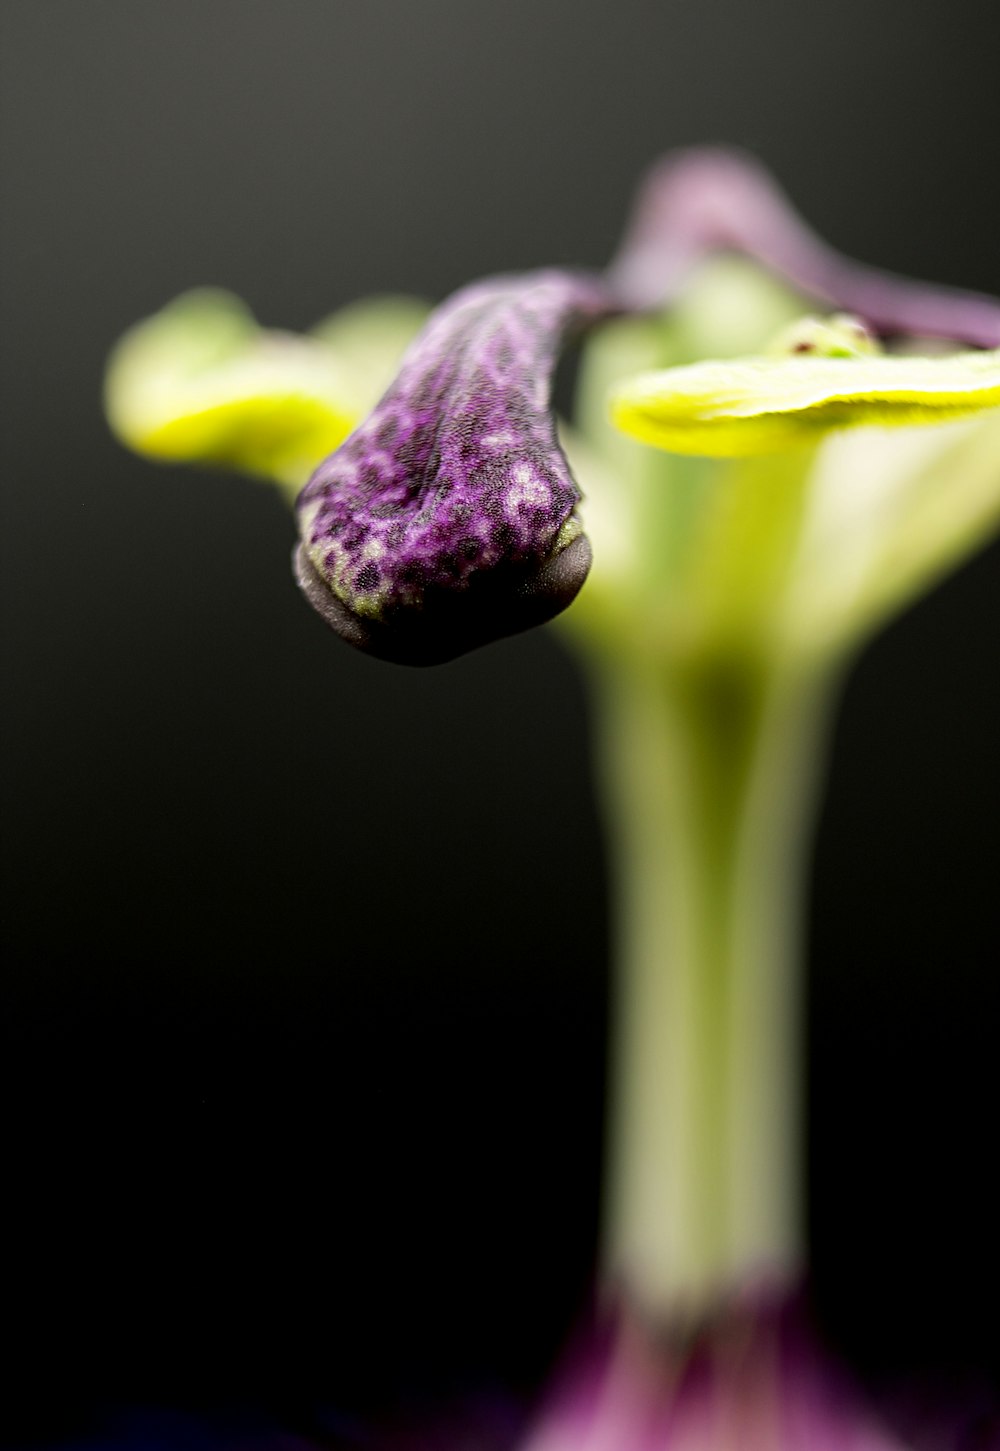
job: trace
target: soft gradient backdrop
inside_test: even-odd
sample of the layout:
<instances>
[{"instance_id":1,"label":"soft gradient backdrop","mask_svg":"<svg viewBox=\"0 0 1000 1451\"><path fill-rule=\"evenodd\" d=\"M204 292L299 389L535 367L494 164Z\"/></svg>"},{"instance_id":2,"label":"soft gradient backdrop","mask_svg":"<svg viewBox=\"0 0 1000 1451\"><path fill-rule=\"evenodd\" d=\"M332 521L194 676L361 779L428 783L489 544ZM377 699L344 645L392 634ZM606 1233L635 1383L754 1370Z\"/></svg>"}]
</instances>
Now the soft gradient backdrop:
<instances>
[{"instance_id":1,"label":"soft gradient backdrop","mask_svg":"<svg viewBox=\"0 0 1000 1451\"><path fill-rule=\"evenodd\" d=\"M354 1410L483 1383L531 1389L584 1304L596 1245L608 933L601 840L589 783L585 701L571 662L547 633L519 639L425 674L360 659L325 632L291 585L292 524L277 496L236 478L156 468L127 455L108 436L99 407L103 358L123 328L193 283L229 285L269 324L302 327L355 296L388 289L440 297L474 275L553 262L599 264L610 254L635 177L665 147L724 140L756 150L827 238L858 257L927 277L1000 292L995 6L988 1L588 0L6 0L2 23L5 711L2 1320L8 1323L4 1412L44 1439L78 1427L100 1401L262 1402L291 1420L316 1403ZM996 1209L987 1173L995 1156L1000 854L1000 551L994 547L868 651L846 697L818 850L811 957L811 1209L817 1305L838 1345L869 1373L996 1367Z\"/></svg>"}]
</instances>

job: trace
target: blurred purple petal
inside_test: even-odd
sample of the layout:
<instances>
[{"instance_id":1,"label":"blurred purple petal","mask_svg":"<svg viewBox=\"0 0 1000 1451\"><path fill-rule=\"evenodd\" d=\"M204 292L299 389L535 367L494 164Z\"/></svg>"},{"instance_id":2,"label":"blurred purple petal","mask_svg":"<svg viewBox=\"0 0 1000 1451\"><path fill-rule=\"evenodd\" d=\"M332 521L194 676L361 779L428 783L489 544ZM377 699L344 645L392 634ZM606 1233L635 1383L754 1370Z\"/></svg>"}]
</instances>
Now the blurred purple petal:
<instances>
[{"instance_id":1,"label":"blurred purple petal","mask_svg":"<svg viewBox=\"0 0 1000 1451\"><path fill-rule=\"evenodd\" d=\"M695 264L712 251L731 250L750 255L806 295L858 316L880 333L946 338L976 347L1000 347L1000 301L992 297L909 280L851 260L830 247L803 222L767 170L749 156L728 150L706 148L669 154L651 169L641 187L623 243L609 273L626 306L640 309L660 306L676 297Z\"/></svg>"},{"instance_id":2,"label":"blurred purple petal","mask_svg":"<svg viewBox=\"0 0 1000 1451\"><path fill-rule=\"evenodd\" d=\"M949 1419L950 1431L903 1437L884 1420L820 1347L798 1299L755 1295L734 1301L712 1318L690 1327L654 1328L628 1311L603 1322L571 1356L539 1420L518 1451L996 1451L990 1436L987 1412L979 1406L963 1437L958 1418Z\"/></svg>"}]
</instances>

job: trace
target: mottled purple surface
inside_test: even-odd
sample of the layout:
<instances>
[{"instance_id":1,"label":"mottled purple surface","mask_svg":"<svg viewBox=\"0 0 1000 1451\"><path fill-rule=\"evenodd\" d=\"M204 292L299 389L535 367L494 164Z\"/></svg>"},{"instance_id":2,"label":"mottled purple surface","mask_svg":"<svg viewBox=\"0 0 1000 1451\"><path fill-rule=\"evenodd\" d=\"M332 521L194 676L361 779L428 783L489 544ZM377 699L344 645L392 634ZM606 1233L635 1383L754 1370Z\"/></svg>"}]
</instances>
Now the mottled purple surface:
<instances>
[{"instance_id":1,"label":"mottled purple surface","mask_svg":"<svg viewBox=\"0 0 1000 1451\"><path fill-rule=\"evenodd\" d=\"M318 608L322 601L313 588L320 581L337 602L330 622L363 647L383 641L399 622L412 632L414 619L425 613L438 634L450 601L461 600L487 577L516 597L531 593L537 575L582 533L574 511L581 495L556 440L550 401L551 377L564 337L611 311L610 293L598 276L550 270L487 280L461 290L439 308L405 356L398 377L379 404L343 446L321 464L299 497L300 581ZM589 565L589 551L575 549L575 570L562 572L555 594L571 593L547 612L552 615L576 593ZM494 598L485 635L500 634ZM343 609L354 619L341 628ZM510 629L521 628L513 608Z\"/></svg>"}]
</instances>

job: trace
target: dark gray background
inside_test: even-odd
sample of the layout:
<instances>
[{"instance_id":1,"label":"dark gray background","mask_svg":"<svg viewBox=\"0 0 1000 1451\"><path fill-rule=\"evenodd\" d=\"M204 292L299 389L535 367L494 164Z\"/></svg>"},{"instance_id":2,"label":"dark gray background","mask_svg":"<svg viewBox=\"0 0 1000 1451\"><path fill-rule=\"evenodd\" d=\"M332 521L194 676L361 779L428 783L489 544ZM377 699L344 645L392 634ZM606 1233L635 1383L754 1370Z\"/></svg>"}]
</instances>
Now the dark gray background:
<instances>
[{"instance_id":1,"label":"dark gray background","mask_svg":"<svg viewBox=\"0 0 1000 1451\"><path fill-rule=\"evenodd\" d=\"M269 324L304 326L356 295L398 289L439 297L474 275L553 262L600 264L612 248L635 176L664 147L705 140L741 143L767 160L820 231L855 255L915 274L1000 292L995 6L989 3L574 0L368 0L23 0L3 6L3 225L5 769L4 1252L0 1317L11 1326L3 1377L41 1438L76 1425L98 1401L256 1399L291 1416L317 1404L359 1409L486 1382L526 1390L536 1383L584 1301L594 1254L600 1147L607 935L600 836L589 787L585 703L570 661L541 633L422 675L357 658L325 632L290 583L291 522L277 498L239 479L159 469L127 455L108 437L99 408L102 361L119 332L185 287L229 285ZM832 1337L863 1371L995 1366L995 1159L1000 773L1000 555L994 547L888 632L864 657L845 700L818 851L811 944L811 1183L816 1303Z\"/></svg>"}]
</instances>

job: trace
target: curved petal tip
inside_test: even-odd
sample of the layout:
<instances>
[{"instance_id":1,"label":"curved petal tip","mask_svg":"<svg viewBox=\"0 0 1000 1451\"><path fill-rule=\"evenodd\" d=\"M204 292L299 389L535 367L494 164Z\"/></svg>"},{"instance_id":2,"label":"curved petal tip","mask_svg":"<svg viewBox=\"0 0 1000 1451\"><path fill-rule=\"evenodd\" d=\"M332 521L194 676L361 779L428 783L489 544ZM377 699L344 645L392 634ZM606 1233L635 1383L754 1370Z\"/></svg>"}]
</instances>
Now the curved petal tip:
<instances>
[{"instance_id":1,"label":"curved petal tip","mask_svg":"<svg viewBox=\"0 0 1000 1451\"><path fill-rule=\"evenodd\" d=\"M587 577L592 561L590 541L581 533L564 548L531 570L514 566L475 577L464 591L427 591L421 610L400 610L377 619L355 614L336 596L313 565L306 549L298 544L292 557L296 582L311 605L333 631L350 644L375 657L395 663L419 666L442 664L483 645L547 622L571 604Z\"/></svg>"},{"instance_id":2,"label":"curved petal tip","mask_svg":"<svg viewBox=\"0 0 1000 1451\"><path fill-rule=\"evenodd\" d=\"M571 333L606 315L613 305L604 283L591 274L551 271L487 280L457 293L438 309L403 361L398 377L367 420L316 470L297 502L301 537L296 576L313 605L343 639L384 659L437 664L500 636L517 633L552 617L573 600L589 570L591 553L575 511L581 494L558 442L550 401L551 377L562 341Z\"/></svg>"}]
</instances>

